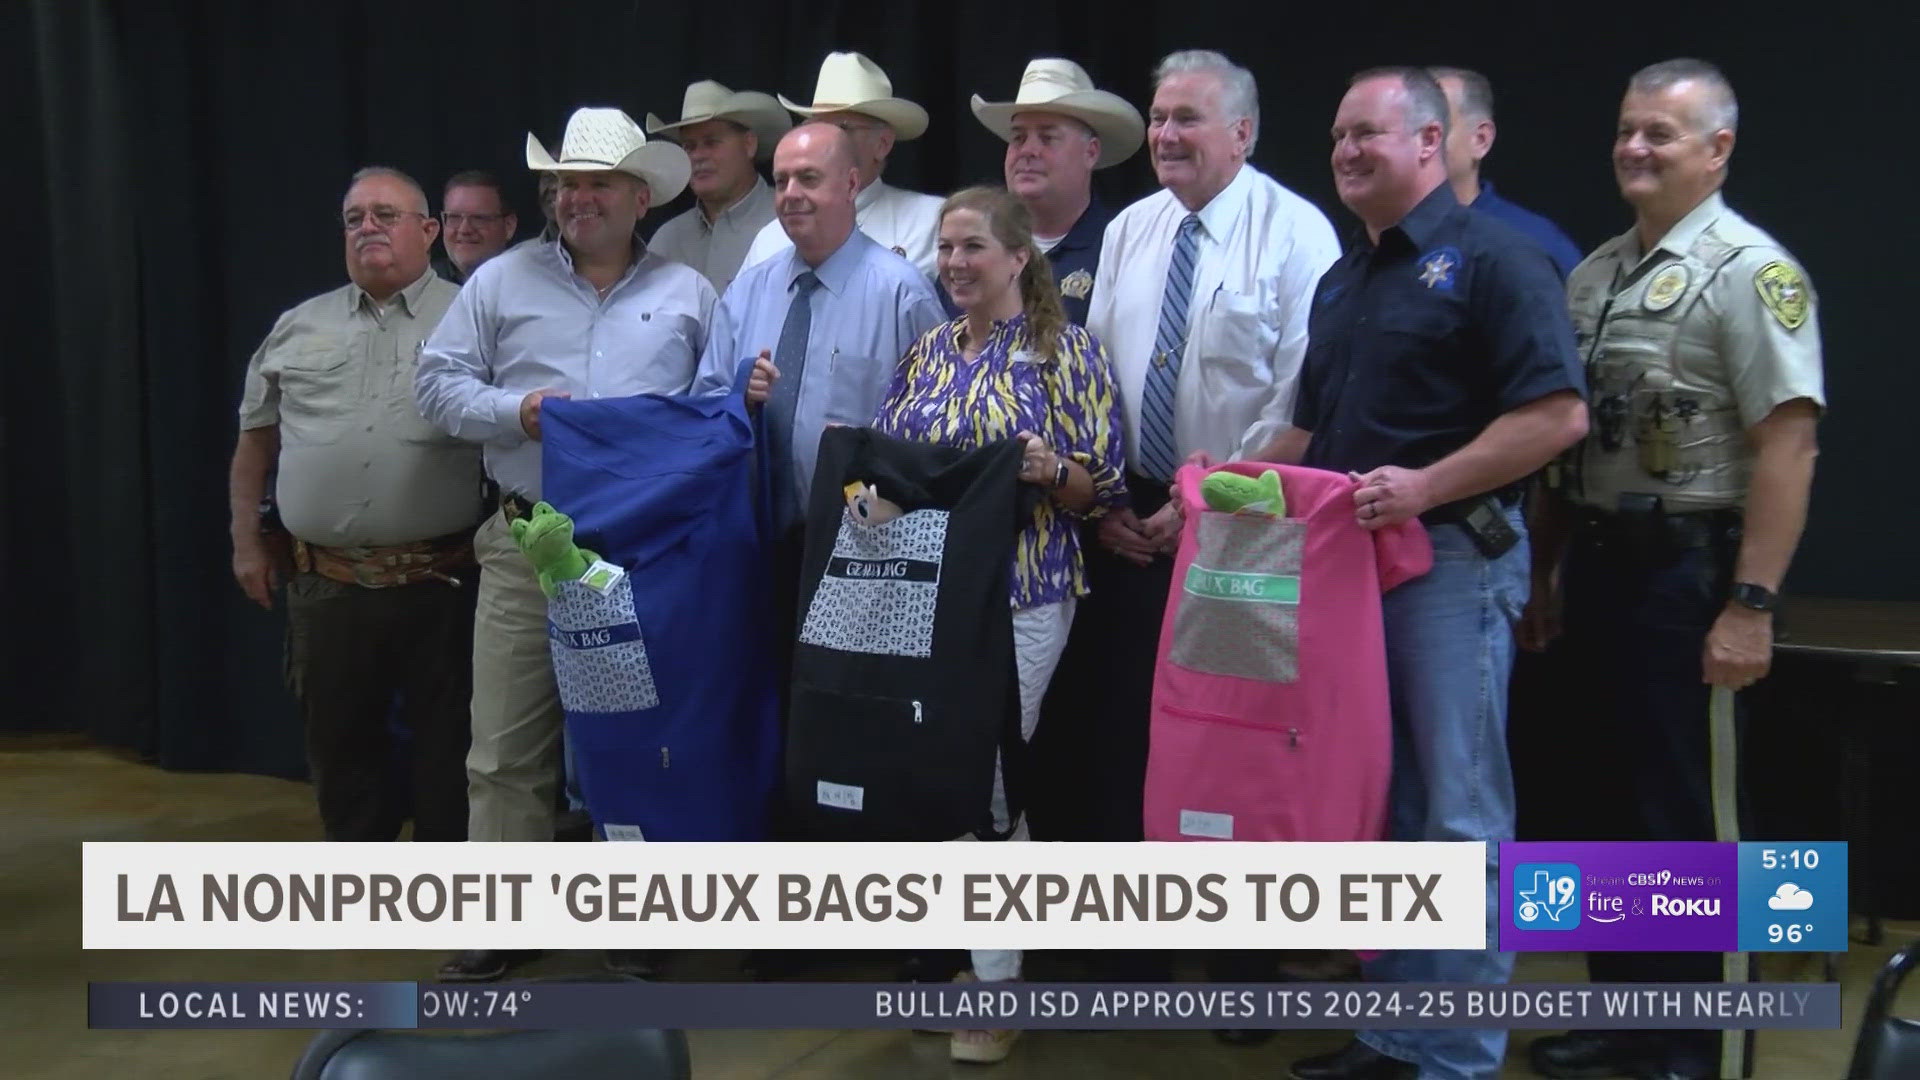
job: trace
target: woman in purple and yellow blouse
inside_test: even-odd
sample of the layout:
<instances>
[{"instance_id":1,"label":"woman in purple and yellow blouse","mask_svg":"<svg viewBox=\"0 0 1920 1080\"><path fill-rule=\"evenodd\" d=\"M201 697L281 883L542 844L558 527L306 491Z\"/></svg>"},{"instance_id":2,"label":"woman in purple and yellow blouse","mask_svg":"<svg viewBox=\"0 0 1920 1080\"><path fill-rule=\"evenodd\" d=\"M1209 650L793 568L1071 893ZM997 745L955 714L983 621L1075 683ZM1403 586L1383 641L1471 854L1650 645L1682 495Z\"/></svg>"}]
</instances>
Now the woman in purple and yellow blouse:
<instances>
[{"instance_id":1,"label":"woman in purple and yellow blouse","mask_svg":"<svg viewBox=\"0 0 1920 1080\"><path fill-rule=\"evenodd\" d=\"M900 361L872 427L899 438L972 449L1016 436L1027 443L1020 478L1046 491L1017 542L1010 582L1023 737L1031 740L1048 683L1065 645L1077 597L1087 593L1078 524L1125 502L1121 408L1106 356L1096 339L1066 318L1048 260L1033 242L1030 212L1004 190L976 186L949 197L940 210L937 261L940 279L962 316L923 335ZM961 1031L953 1035L952 1056L958 1060L997 1061L1006 1056L1015 1032ZM1017 978L1019 952L974 950L973 973L984 982ZM1027 837L1026 821L1009 822L1003 779L996 773L992 808L996 828L1018 840Z\"/></svg>"}]
</instances>

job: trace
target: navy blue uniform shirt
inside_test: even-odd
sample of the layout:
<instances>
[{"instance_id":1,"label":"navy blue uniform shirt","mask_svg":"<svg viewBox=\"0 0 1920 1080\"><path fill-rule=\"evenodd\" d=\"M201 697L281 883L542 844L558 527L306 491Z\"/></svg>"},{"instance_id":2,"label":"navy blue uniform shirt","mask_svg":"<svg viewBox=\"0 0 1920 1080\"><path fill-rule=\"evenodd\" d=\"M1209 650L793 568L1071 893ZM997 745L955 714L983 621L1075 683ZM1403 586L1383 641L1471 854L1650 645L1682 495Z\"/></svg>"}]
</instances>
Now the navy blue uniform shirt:
<instances>
[{"instance_id":1,"label":"navy blue uniform shirt","mask_svg":"<svg viewBox=\"0 0 1920 1080\"><path fill-rule=\"evenodd\" d=\"M1536 244L1492 217L1462 206L1444 182L1372 245L1361 230L1348 252L1323 275L1316 291L1293 423L1312 433L1304 465L1337 471L1367 472L1385 464L1420 469L1467 445L1499 416L1560 390L1586 391L1563 290L1553 266ZM1444 520L1452 508L1435 508L1431 520Z\"/></svg>"},{"instance_id":2,"label":"navy blue uniform shirt","mask_svg":"<svg viewBox=\"0 0 1920 1080\"><path fill-rule=\"evenodd\" d=\"M1078 220L1048 254L1056 282L1061 287L1063 304L1070 322L1085 327L1093 281L1095 277L1105 231L1114 214L1096 195Z\"/></svg>"},{"instance_id":3,"label":"navy blue uniform shirt","mask_svg":"<svg viewBox=\"0 0 1920 1080\"><path fill-rule=\"evenodd\" d=\"M1479 195L1471 205L1473 209L1496 217L1539 244L1555 265L1562 279L1567 278L1582 259L1581 251L1575 243L1548 218L1515 204L1496 193L1492 184L1482 180Z\"/></svg>"}]
</instances>

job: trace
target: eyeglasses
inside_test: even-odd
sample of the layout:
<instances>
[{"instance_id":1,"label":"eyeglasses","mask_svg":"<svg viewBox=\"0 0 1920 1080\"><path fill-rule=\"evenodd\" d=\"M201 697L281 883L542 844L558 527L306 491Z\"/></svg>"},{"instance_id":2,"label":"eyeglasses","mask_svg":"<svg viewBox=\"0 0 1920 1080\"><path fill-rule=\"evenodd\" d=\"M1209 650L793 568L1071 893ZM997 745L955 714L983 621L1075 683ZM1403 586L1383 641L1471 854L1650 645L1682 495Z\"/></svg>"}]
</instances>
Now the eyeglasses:
<instances>
[{"instance_id":1,"label":"eyeglasses","mask_svg":"<svg viewBox=\"0 0 1920 1080\"><path fill-rule=\"evenodd\" d=\"M396 226L403 217L418 217L424 219L429 215L415 211L405 211L389 207L376 207L370 213L357 208L346 210L339 218L340 224L348 231L355 231L361 228L369 216L380 229L390 229Z\"/></svg>"},{"instance_id":2,"label":"eyeglasses","mask_svg":"<svg viewBox=\"0 0 1920 1080\"><path fill-rule=\"evenodd\" d=\"M506 213L460 213L443 211L439 218L448 229L458 229L469 223L483 227L504 220Z\"/></svg>"}]
</instances>

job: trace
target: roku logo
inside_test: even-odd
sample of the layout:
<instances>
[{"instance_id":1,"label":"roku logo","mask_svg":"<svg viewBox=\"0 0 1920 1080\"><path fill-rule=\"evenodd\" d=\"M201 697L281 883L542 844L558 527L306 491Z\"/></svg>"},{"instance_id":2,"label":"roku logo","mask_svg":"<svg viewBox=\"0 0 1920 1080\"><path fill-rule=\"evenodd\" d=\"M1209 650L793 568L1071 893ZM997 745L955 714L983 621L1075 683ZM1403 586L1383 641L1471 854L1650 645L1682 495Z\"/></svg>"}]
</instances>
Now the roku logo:
<instances>
[{"instance_id":1,"label":"roku logo","mask_svg":"<svg viewBox=\"0 0 1920 1080\"><path fill-rule=\"evenodd\" d=\"M1658 916L1703 916L1716 917L1721 914L1721 902L1719 898L1675 898L1656 893L1652 898L1651 914Z\"/></svg>"}]
</instances>

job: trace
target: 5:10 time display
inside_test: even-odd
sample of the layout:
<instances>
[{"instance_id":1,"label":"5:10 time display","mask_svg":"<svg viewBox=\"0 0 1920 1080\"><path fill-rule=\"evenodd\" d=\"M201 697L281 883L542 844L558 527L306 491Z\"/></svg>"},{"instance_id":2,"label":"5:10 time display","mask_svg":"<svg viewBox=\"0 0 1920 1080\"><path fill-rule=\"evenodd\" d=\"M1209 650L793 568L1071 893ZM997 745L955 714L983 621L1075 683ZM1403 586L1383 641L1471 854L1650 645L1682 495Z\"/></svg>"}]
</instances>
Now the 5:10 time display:
<instances>
[{"instance_id":1,"label":"5:10 time display","mask_svg":"<svg viewBox=\"0 0 1920 1080\"><path fill-rule=\"evenodd\" d=\"M1820 861L1820 852L1815 849L1794 849L1778 850L1766 847L1761 853L1761 865L1764 870L1812 870L1818 868Z\"/></svg>"}]
</instances>

